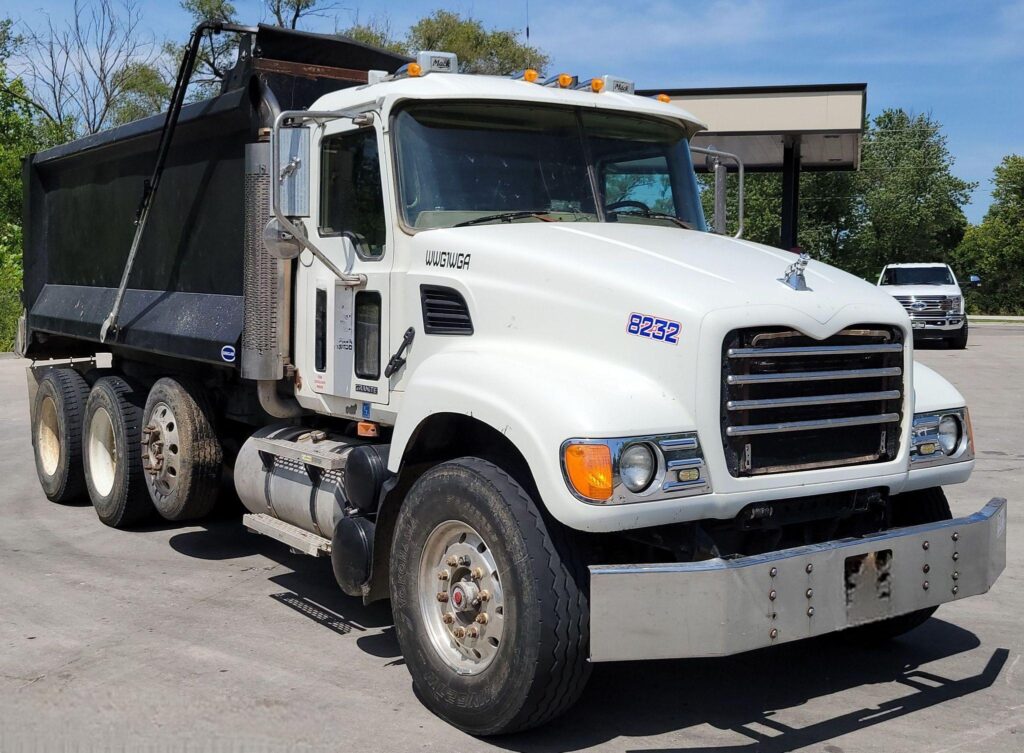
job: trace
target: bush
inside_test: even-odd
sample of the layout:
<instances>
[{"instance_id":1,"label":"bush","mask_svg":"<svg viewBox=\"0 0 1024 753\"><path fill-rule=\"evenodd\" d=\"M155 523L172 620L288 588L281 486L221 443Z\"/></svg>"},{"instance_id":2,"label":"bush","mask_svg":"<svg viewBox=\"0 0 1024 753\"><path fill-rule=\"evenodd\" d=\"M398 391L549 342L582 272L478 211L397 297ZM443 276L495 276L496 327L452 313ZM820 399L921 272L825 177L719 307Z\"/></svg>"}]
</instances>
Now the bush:
<instances>
[{"instance_id":1,"label":"bush","mask_svg":"<svg viewBox=\"0 0 1024 753\"><path fill-rule=\"evenodd\" d=\"M18 318L22 311L21 292L22 288L21 233L19 226L11 224L0 228L0 351L10 351L13 347Z\"/></svg>"}]
</instances>

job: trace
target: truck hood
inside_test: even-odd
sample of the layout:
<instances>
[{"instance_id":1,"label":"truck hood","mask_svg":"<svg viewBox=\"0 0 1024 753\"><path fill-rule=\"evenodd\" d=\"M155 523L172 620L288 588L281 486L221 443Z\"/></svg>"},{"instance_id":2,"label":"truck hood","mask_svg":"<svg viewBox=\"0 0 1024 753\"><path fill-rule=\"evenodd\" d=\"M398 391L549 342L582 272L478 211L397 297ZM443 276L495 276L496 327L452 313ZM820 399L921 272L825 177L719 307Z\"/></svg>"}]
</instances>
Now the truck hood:
<instances>
[{"instance_id":1,"label":"truck hood","mask_svg":"<svg viewBox=\"0 0 1024 753\"><path fill-rule=\"evenodd\" d=\"M960 288L956 285L881 285L880 289L894 296L935 296L939 295L954 296L958 296L962 295Z\"/></svg>"},{"instance_id":2,"label":"truck hood","mask_svg":"<svg viewBox=\"0 0 1024 753\"><path fill-rule=\"evenodd\" d=\"M811 261L804 272L808 290L797 291L780 281L787 267L797 260L795 254L751 242L677 228L629 223L536 223L530 222L445 229L422 233L415 237L426 253L451 252L471 255L472 272L499 274L510 285L516 279L532 281L529 288L560 291L565 300L584 296L594 301L594 292L605 293L604 306L619 303L630 310L667 316L682 309L691 319L717 309L758 305L775 305L796 309L824 325L847 305L866 304L877 307L880 322L902 323L906 313L887 292L856 277L819 262Z\"/></svg>"}]
</instances>

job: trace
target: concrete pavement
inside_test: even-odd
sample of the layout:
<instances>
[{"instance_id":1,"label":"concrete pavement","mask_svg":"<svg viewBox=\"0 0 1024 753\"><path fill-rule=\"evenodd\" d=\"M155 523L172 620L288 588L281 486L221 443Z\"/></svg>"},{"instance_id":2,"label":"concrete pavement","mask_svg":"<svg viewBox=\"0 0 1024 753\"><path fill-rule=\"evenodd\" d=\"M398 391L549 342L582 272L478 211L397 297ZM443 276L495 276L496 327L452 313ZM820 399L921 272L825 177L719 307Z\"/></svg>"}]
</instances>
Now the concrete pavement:
<instances>
[{"instance_id":1,"label":"concrete pavement","mask_svg":"<svg viewBox=\"0 0 1024 753\"><path fill-rule=\"evenodd\" d=\"M990 594L943 607L924 627L879 650L853 649L832 638L788 645L727 659L599 665L581 702L569 714L540 731L485 742L468 737L434 718L416 700L383 603L366 608L335 587L328 562L292 555L278 543L246 532L234 513L200 526L160 526L128 533L103 527L90 507L48 504L36 480L30 444L22 360L0 359L0 750L379 751L615 751L784 753L789 751L1016 752L1024 749L1024 521L1018 501L1024 476L1021 426L1024 421L1024 328L989 326L973 330L967 351L921 350L917 358L950 378L968 398L980 452L972 481L947 490L956 515L972 513L993 495L1010 497L1008 568Z\"/></svg>"}]
</instances>

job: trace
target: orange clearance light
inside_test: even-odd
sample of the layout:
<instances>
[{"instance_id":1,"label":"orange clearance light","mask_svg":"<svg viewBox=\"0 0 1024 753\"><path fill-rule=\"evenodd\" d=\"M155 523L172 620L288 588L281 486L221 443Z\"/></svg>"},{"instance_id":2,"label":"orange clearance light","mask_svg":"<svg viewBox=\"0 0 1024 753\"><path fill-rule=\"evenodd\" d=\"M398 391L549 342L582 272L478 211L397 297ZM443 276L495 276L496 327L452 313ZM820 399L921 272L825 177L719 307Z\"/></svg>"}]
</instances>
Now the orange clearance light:
<instances>
[{"instance_id":1,"label":"orange clearance light","mask_svg":"<svg viewBox=\"0 0 1024 753\"><path fill-rule=\"evenodd\" d=\"M669 103L672 101L670 96L663 93L657 95L657 101L664 103Z\"/></svg>"},{"instance_id":2,"label":"orange clearance light","mask_svg":"<svg viewBox=\"0 0 1024 753\"><path fill-rule=\"evenodd\" d=\"M564 460L567 475L571 484L578 494L588 499L603 501L611 497L613 485L612 461L609 446L602 444L573 444L566 447Z\"/></svg>"},{"instance_id":3,"label":"orange clearance light","mask_svg":"<svg viewBox=\"0 0 1024 753\"><path fill-rule=\"evenodd\" d=\"M422 68L419 63L413 62L408 65L407 72L408 76L413 77L418 77L422 75Z\"/></svg>"},{"instance_id":4,"label":"orange clearance light","mask_svg":"<svg viewBox=\"0 0 1024 753\"><path fill-rule=\"evenodd\" d=\"M558 83L561 88L567 88L572 86L573 78L570 74L563 73L558 76Z\"/></svg>"},{"instance_id":5,"label":"orange clearance light","mask_svg":"<svg viewBox=\"0 0 1024 753\"><path fill-rule=\"evenodd\" d=\"M604 81L599 78L593 78L590 83L590 86L593 92L598 93L602 91L604 87Z\"/></svg>"},{"instance_id":6,"label":"orange clearance light","mask_svg":"<svg viewBox=\"0 0 1024 753\"><path fill-rule=\"evenodd\" d=\"M534 69L526 69L523 74L523 79L527 82L534 83L538 80L539 76L539 72Z\"/></svg>"},{"instance_id":7,"label":"orange clearance light","mask_svg":"<svg viewBox=\"0 0 1024 753\"><path fill-rule=\"evenodd\" d=\"M361 421L357 425L357 434L361 437L375 437L379 436L378 424L373 422Z\"/></svg>"}]
</instances>

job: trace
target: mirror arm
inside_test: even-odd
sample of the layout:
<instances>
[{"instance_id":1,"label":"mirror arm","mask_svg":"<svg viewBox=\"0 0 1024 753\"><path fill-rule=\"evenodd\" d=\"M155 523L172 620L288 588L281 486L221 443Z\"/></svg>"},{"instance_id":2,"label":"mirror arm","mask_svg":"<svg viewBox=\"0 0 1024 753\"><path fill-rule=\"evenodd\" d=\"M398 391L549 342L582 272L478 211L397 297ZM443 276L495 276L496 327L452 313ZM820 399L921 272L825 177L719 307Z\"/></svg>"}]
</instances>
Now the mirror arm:
<instances>
[{"instance_id":1,"label":"mirror arm","mask_svg":"<svg viewBox=\"0 0 1024 753\"><path fill-rule=\"evenodd\" d=\"M321 122L342 118L356 118L366 113L365 107L357 111L318 111L302 110L282 111L276 116L271 132L270 146L271 152L271 210L273 215L280 224L301 246L307 250L334 274L344 285L353 287L366 284L365 274L351 274L343 272L311 241L303 233L282 211L280 200L280 185L283 178L279 150L280 129L286 120L315 120Z\"/></svg>"}]
</instances>

